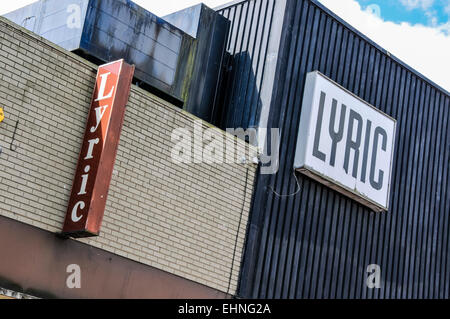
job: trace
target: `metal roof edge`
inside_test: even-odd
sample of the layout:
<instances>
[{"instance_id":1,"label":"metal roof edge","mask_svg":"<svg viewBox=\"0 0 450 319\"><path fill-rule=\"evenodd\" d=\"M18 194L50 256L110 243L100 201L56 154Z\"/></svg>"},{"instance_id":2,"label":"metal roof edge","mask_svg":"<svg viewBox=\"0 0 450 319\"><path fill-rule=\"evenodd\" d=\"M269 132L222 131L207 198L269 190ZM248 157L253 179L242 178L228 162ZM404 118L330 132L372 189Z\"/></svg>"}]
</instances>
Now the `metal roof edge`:
<instances>
[{"instance_id":1,"label":"metal roof edge","mask_svg":"<svg viewBox=\"0 0 450 319\"><path fill-rule=\"evenodd\" d=\"M219 6L213 8L213 10L218 11L234 6L244 2L253 1L251 0L235 0L228 2Z\"/></svg>"}]
</instances>

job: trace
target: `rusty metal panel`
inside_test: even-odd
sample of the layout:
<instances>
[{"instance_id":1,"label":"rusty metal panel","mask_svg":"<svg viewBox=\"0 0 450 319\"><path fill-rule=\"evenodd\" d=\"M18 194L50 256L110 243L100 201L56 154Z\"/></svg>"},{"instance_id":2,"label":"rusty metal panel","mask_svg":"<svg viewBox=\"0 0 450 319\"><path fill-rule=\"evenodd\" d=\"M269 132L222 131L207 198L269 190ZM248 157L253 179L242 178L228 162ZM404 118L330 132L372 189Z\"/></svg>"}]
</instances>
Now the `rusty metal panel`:
<instances>
[{"instance_id":1,"label":"rusty metal panel","mask_svg":"<svg viewBox=\"0 0 450 319\"><path fill-rule=\"evenodd\" d=\"M99 67L89 115L75 175L63 230L63 235L74 237L85 237L98 236L100 231L108 194L125 114L126 105L128 101L134 70L134 66L129 66L123 59Z\"/></svg>"}]
</instances>

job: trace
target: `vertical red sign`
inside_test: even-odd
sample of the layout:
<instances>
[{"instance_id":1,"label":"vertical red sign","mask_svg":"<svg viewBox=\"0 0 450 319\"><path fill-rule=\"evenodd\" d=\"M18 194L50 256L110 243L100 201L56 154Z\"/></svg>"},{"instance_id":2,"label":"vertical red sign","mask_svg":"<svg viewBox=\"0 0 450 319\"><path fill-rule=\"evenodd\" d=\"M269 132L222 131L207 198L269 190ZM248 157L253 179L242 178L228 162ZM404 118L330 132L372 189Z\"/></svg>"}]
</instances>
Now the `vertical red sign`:
<instances>
[{"instance_id":1,"label":"vertical red sign","mask_svg":"<svg viewBox=\"0 0 450 319\"><path fill-rule=\"evenodd\" d=\"M124 119L126 105L128 101L132 79L134 74L134 67L127 64L122 59L99 67L85 133L73 184L62 235L77 238L97 236L99 235L115 161Z\"/></svg>"}]
</instances>

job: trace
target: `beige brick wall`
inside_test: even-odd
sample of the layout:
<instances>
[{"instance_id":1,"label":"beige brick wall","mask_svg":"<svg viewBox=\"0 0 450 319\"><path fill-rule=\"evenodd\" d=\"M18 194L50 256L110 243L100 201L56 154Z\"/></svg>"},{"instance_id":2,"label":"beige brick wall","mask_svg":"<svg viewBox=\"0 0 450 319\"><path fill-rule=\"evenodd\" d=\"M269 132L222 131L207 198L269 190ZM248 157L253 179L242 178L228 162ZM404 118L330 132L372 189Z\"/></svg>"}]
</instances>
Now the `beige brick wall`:
<instances>
[{"instance_id":1,"label":"beige brick wall","mask_svg":"<svg viewBox=\"0 0 450 319\"><path fill-rule=\"evenodd\" d=\"M101 234L98 238L80 240L91 245L226 292L232 266L236 235L239 232L230 293L234 293L236 289L256 169L254 164L206 164L178 165L173 163L170 156L173 145L170 139L172 129L180 127L192 128L196 118L133 85L128 105ZM61 232L93 90L96 72L95 66L0 17L0 106L4 108L6 119L0 126L0 214L51 232ZM19 124L15 137L17 150L11 151L10 146L17 120ZM243 213L240 229L239 224L242 209Z\"/></svg>"}]
</instances>

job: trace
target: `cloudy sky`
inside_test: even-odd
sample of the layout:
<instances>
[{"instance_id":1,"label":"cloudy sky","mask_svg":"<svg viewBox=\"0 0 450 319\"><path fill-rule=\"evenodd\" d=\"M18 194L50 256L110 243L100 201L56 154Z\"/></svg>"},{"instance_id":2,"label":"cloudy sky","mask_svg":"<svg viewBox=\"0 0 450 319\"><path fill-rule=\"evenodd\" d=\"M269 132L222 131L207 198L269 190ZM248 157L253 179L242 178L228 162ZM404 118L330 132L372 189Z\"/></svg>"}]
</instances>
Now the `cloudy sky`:
<instances>
[{"instance_id":1,"label":"cloudy sky","mask_svg":"<svg viewBox=\"0 0 450 319\"><path fill-rule=\"evenodd\" d=\"M450 0L319 0L337 14L384 48L450 92Z\"/></svg>"},{"instance_id":2,"label":"cloudy sky","mask_svg":"<svg viewBox=\"0 0 450 319\"><path fill-rule=\"evenodd\" d=\"M342 18L387 50L428 77L433 81L450 91L450 0L318 0ZM201 0L133 0L138 4L156 14L161 16L198 3ZM0 5L0 15L33 2L35 0L15 0L13 1L2 1ZM204 0L203 2L209 6L214 7L229 2L229 0Z\"/></svg>"}]
</instances>

